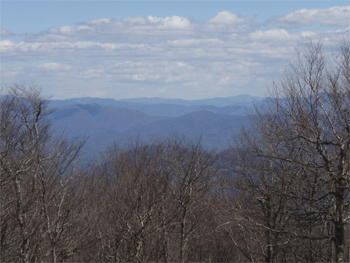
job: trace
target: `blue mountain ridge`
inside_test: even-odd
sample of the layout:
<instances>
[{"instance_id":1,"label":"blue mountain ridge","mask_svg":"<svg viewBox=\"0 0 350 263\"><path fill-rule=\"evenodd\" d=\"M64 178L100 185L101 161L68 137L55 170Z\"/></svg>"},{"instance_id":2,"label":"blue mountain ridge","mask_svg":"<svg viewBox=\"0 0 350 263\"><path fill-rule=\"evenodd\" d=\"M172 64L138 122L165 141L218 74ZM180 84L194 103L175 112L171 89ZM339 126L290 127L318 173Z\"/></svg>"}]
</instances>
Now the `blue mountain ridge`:
<instances>
[{"instance_id":1,"label":"blue mountain ridge","mask_svg":"<svg viewBox=\"0 0 350 263\"><path fill-rule=\"evenodd\" d=\"M125 99L117 100L111 99L91 98L87 97L83 98L78 98L63 100L50 100L50 106L54 108L59 108L71 105L78 104L82 105L87 104L96 104L112 108L122 108L139 111L151 116L157 116L178 117L192 112L201 111L208 111L219 114L230 115L246 115L255 103L258 103L266 99L261 97L255 97L248 95L239 95L239 96L223 98L217 98L197 100L171 99L160 98L156 97L152 98L145 98Z\"/></svg>"},{"instance_id":2,"label":"blue mountain ridge","mask_svg":"<svg viewBox=\"0 0 350 263\"><path fill-rule=\"evenodd\" d=\"M53 130L64 130L68 138L73 139L87 139L84 149L85 153L90 156L99 152L116 142L122 146L126 144L130 139L137 138L144 142L148 142L154 139L159 139L175 135L191 140L198 141L201 137L201 142L204 147L209 150L222 150L228 147L229 143L234 133L240 130L243 126L247 126L249 116L241 115L229 115L219 114L208 111L197 111L188 113L177 117L167 116L151 116L136 110L122 108L108 107L97 104L75 104L57 108L50 117L53 124Z\"/></svg>"}]
</instances>

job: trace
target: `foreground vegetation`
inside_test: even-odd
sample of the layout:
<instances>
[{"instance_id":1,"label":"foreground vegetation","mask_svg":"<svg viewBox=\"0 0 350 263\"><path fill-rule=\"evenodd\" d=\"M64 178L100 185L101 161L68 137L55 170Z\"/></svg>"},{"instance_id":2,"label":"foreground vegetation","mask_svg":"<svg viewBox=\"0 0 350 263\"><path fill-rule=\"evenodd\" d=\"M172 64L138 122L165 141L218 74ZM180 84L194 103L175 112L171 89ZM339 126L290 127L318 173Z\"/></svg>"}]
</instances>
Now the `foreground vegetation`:
<instances>
[{"instance_id":1,"label":"foreground vegetation","mask_svg":"<svg viewBox=\"0 0 350 263\"><path fill-rule=\"evenodd\" d=\"M256 108L257 112L252 119L252 129L243 131L234 137L235 143L231 149L220 153L205 151L200 144L174 138L147 144L134 142L122 149L115 144L89 164L79 158L79 153L85 142L71 141L51 129L47 117L50 112L38 89L15 85L8 88L8 96L1 97L0 110L0 180L1 185L0 214L0 262L23 261L67 262L142 261L183 262L187 261L242 262L344 262L349 261L349 222L350 132L350 43L345 39L340 45L333 67L327 67L320 45L311 43L298 53L298 58L272 92L273 98L266 104Z\"/></svg>"}]
</instances>

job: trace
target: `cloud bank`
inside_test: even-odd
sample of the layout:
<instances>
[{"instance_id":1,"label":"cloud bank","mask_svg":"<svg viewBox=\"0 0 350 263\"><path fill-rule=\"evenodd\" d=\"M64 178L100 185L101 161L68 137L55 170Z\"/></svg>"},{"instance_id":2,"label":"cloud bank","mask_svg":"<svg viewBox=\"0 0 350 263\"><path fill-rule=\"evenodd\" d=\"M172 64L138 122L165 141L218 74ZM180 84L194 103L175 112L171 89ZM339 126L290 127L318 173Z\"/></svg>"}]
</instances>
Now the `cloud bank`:
<instances>
[{"instance_id":1,"label":"cloud bank","mask_svg":"<svg viewBox=\"0 0 350 263\"><path fill-rule=\"evenodd\" d=\"M5 30L1 31L0 47L2 60L1 74L2 82L7 84L24 79L40 81L48 95L53 95L57 99L88 96L95 97L128 98L145 96L150 97L157 96L171 98L196 99L223 96L232 96L240 94L265 95L266 87L270 86L272 79L280 76L286 64L286 60L295 56L295 46L312 40L317 41L321 40L326 48L335 47L338 40L350 33L350 26L346 19L350 17L350 6L332 8L321 10L299 10L282 17L273 17L260 24L256 23L256 15L245 16L227 11L220 12L214 17L203 22L186 17L175 16L162 18L153 16L143 17L128 17L124 19L105 18L86 21L73 25L66 25L59 28L49 28L35 34L27 35L23 42L18 43L8 38L16 34ZM316 23L320 26L315 29L302 28ZM331 31L321 26L332 26ZM302 27L298 31L290 29Z\"/></svg>"},{"instance_id":2,"label":"cloud bank","mask_svg":"<svg viewBox=\"0 0 350 263\"><path fill-rule=\"evenodd\" d=\"M272 26L276 26L286 28L297 28L301 26L305 26L314 24L318 24L322 26L345 26L349 27L350 23L350 6L345 6L343 7L334 7L326 9L302 9L292 13L287 14L286 16L280 17L273 17L269 19L265 22L265 25Z\"/></svg>"}]
</instances>

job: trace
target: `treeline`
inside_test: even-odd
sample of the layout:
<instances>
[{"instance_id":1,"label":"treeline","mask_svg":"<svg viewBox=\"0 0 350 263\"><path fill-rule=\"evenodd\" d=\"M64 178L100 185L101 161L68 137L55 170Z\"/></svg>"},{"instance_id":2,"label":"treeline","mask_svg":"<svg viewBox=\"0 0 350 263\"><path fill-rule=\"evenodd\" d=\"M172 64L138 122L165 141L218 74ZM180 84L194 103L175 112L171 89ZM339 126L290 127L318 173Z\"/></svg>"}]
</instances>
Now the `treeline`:
<instances>
[{"instance_id":1,"label":"treeline","mask_svg":"<svg viewBox=\"0 0 350 263\"><path fill-rule=\"evenodd\" d=\"M0 209L0 262L7 262L126 262L207 262L349 262L349 228L350 126L350 42L345 40L339 44L338 55L331 67L327 66L320 45L311 43L298 53L298 58L272 92L273 97L267 104L257 107L252 119L252 128L234 136L235 143L229 150L222 152L209 152L201 147L200 142L191 142L175 137L146 144L136 141L123 148L113 145L98 157L88 162L78 156L85 142L65 139L64 133L53 131L47 117L51 112L39 89L15 84L7 88L7 94L0 99L0 182L1 186Z\"/></svg>"}]
</instances>

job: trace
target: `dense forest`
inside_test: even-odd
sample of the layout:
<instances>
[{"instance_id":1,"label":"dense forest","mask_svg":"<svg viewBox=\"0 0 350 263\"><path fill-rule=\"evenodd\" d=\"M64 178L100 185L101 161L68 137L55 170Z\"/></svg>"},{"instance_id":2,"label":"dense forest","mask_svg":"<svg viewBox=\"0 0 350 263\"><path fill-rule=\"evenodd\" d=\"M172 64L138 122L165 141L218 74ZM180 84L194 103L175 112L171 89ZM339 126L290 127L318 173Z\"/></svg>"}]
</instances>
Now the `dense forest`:
<instances>
[{"instance_id":1,"label":"dense forest","mask_svg":"<svg viewBox=\"0 0 350 263\"><path fill-rule=\"evenodd\" d=\"M124 148L115 144L92 160L87 161L79 156L85 141L68 140L64 133L53 129L48 117L52 112L37 87L14 84L5 88L0 103L0 181L1 187L0 210L0 262L102 262L106 261L215 262L349 262L350 150L350 41L346 39L339 44L334 60L327 61L322 52L322 44L311 42L299 51L296 59L270 92L271 100L257 106L249 128L233 135L231 149L221 152L204 150L200 143L174 137L146 144L136 140Z\"/></svg>"}]
</instances>

